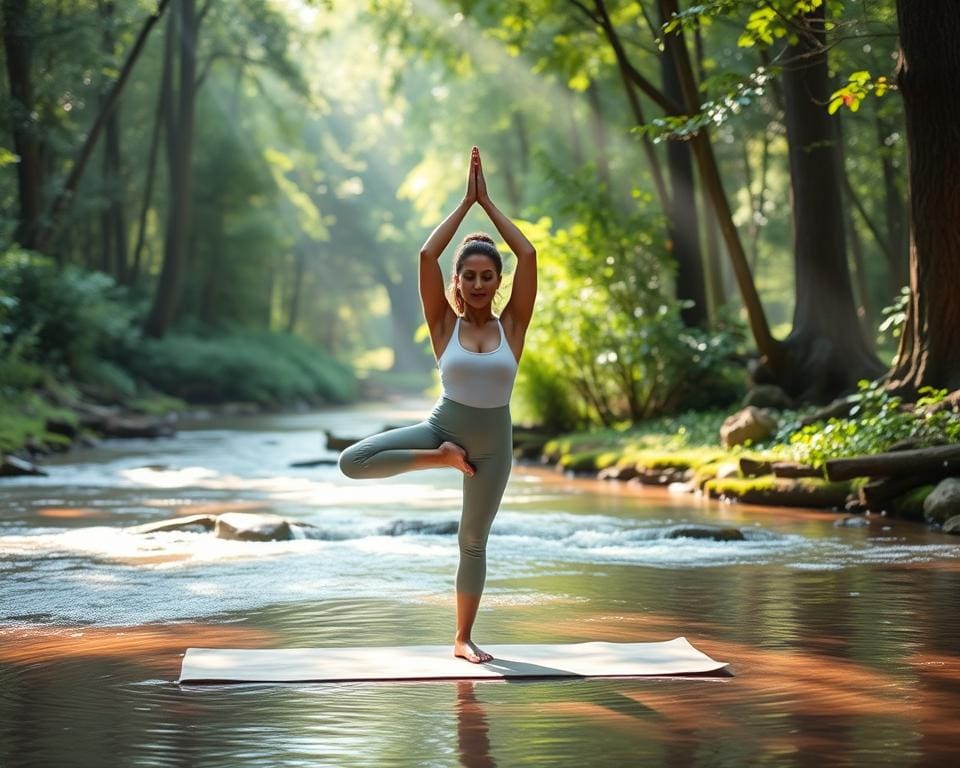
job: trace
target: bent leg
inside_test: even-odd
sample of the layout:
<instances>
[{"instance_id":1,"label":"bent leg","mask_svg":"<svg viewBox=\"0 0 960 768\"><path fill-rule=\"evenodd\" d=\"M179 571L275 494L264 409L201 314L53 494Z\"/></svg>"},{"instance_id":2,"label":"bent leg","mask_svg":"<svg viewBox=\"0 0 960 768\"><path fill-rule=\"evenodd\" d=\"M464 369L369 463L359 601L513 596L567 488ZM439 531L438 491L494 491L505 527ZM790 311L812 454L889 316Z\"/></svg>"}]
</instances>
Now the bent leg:
<instances>
[{"instance_id":1,"label":"bent leg","mask_svg":"<svg viewBox=\"0 0 960 768\"><path fill-rule=\"evenodd\" d=\"M445 441L428 423L422 422L410 426L397 428L366 437L341 452L338 463L341 472L348 477L359 479L382 478L417 469L425 469L432 465L419 459L422 451L436 449ZM441 466L437 462L432 466Z\"/></svg>"}]
</instances>

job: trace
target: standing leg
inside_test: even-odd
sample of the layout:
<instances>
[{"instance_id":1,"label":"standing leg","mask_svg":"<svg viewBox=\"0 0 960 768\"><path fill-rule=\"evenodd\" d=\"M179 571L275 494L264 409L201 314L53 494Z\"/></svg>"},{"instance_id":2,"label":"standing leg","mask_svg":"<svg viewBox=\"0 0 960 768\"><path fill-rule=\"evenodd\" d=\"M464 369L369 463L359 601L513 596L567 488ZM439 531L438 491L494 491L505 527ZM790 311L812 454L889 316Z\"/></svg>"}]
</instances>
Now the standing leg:
<instances>
[{"instance_id":1,"label":"standing leg","mask_svg":"<svg viewBox=\"0 0 960 768\"><path fill-rule=\"evenodd\" d=\"M445 441L427 421L391 430L366 437L341 452L338 463L341 472L348 477L365 479L386 477L413 470L449 466L459 469L466 474L472 474L474 468L467 462L465 450L451 441Z\"/></svg>"},{"instance_id":2,"label":"standing leg","mask_svg":"<svg viewBox=\"0 0 960 768\"><path fill-rule=\"evenodd\" d=\"M499 507L512 466L512 455L508 444L506 449L485 457L472 457L477 466L477 471L474 477L464 477L463 511L459 531L460 560L456 578L457 610L454 654L476 663L488 662L492 657L472 643L471 634L484 586L486 571L486 544L490 529Z\"/></svg>"}]
</instances>

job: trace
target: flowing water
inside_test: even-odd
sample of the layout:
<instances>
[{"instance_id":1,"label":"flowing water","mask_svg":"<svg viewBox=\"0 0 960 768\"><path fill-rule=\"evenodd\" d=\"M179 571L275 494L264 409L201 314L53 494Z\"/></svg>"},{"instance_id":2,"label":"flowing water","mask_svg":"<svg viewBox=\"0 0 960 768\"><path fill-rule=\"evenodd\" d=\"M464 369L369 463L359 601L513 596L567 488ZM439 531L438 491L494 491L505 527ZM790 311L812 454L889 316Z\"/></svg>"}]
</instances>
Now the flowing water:
<instances>
[{"instance_id":1,"label":"flowing water","mask_svg":"<svg viewBox=\"0 0 960 768\"><path fill-rule=\"evenodd\" d=\"M48 461L49 477L6 479L0 485L0 766L553 766L942 765L960 758L960 547L957 540L915 524L875 517L863 528L837 528L838 514L738 506L564 477L550 470L516 466L489 541L487 587L474 634L479 643L659 641L682 635L711 657L730 662L731 676L568 680L181 686L175 682L186 647L384 646L451 642L459 477L453 470L425 470L379 481L348 480L332 465L292 469L293 460L336 457L325 449L323 429L354 437L427 416L430 402L412 402L195 423L173 439L107 442ZM130 527L171 517L233 510L274 512L306 524L290 542L235 542L187 531L141 534ZM678 526L701 523L738 527L742 542L672 537Z\"/></svg>"}]
</instances>

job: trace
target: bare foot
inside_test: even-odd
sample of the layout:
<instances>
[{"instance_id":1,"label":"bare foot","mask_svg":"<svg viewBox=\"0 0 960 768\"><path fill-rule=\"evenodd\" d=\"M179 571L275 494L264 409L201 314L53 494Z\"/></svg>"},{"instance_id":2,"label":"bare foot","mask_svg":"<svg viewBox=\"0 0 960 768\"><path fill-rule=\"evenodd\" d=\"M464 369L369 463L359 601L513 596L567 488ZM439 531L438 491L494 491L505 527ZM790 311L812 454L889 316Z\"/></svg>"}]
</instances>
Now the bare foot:
<instances>
[{"instance_id":1,"label":"bare foot","mask_svg":"<svg viewBox=\"0 0 960 768\"><path fill-rule=\"evenodd\" d=\"M475 473L475 469L466 459L466 451L458 445L452 442L447 441L440 444L438 449L448 460L448 464L453 467L459 469L468 476L473 476Z\"/></svg>"},{"instance_id":2,"label":"bare foot","mask_svg":"<svg viewBox=\"0 0 960 768\"><path fill-rule=\"evenodd\" d=\"M471 641L456 641L454 648L454 656L463 658L473 663L484 663L493 660L492 655L480 649Z\"/></svg>"}]
</instances>

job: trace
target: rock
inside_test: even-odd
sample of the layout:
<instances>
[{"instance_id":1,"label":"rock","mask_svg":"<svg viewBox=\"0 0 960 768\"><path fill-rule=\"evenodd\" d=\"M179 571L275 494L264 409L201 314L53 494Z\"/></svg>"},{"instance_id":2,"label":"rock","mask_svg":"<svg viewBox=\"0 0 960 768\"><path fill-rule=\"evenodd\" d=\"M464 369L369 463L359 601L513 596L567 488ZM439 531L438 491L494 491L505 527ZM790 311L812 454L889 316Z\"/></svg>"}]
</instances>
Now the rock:
<instances>
[{"instance_id":1,"label":"rock","mask_svg":"<svg viewBox=\"0 0 960 768\"><path fill-rule=\"evenodd\" d=\"M688 525L686 526L677 526L669 530L664 534L664 538L670 539L683 538L706 539L717 541L739 541L744 540L744 535L739 529L726 527L705 525Z\"/></svg>"},{"instance_id":2,"label":"rock","mask_svg":"<svg viewBox=\"0 0 960 768\"><path fill-rule=\"evenodd\" d=\"M615 465L602 469L598 474L598 479L607 480L628 481L640 475L635 465L629 464L627 465Z\"/></svg>"},{"instance_id":3,"label":"rock","mask_svg":"<svg viewBox=\"0 0 960 768\"><path fill-rule=\"evenodd\" d=\"M145 534L177 530L191 532L208 532L214 529L216 521L216 516L199 514L184 517L164 520L133 527L128 530L134 533Z\"/></svg>"},{"instance_id":4,"label":"rock","mask_svg":"<svg viewBox=\"0 0 960 768\"><path fill-rule=\"evenodd\" d=\"M51 417L46 420L45 427L46 431L72 438L76 436L78 431L76 423L65 418L59 417Z\"/></svg>"},{"instance_id":5,"label":"rock","mask_svg":"<svg viewBox=\"0 0 960 768\"><path fill-rule=\"evenodd\" d=\"M942 531L946 533L956 534L960 534L960 515L954 515L946 520L943 524Z\"/></svg>"},{"instance_id":6,"label":"rock","mask_svg":"<svg viewBox=\"0 0 960 768\"><path fill-rule=\"evenodd\" d=\"M747 457L741 457L739 461L740 475L747 478L764 476L772 473L772 462L763 460L758 460Z\"/></svg>"},{"instance_id":7,"label":"rock","mask_svg":"<svg viewBox=\"0 0 960 768\"><path fill-rule=\"evenodd\" d=\"M716 469L715 478L724 479L734 477L740 477L740 467L738 462L724 462L717 465Z\"/></svg>"},{"instance_id":8,"label":"rock","mask_svg":"<svg viewBox=\"0 0 960 768\"><path fill-rule=\"evenodd\" d=\"M48 473L31 462L19 458L14 456L5 456L0 463L0 476L6 477L17 476L47 476Z\"/></svg>"},{"instance_id":9,"label":"rock","mask_svg":"<svg viewBox=\"0 0 960 768\"><path fill-rule=\"evenodd\" d=\"M960 515L960 477L949 477L940 481L931 493L924 498L923 507L924 517L928 522L942 524L952 517Z\"/></svg>"},{"instance_id":10,"label":"rock","mask_svg":"<svg viewBox=\"0 0 960 768\"><path fill-rule=\"evenodd\" d=\"M727 418L723 423L720 430L721 441L724 447L730 447L743 444L749 440L753 443L760 441L772 435L777 427L777 420L766 412L754 406L749 406Z\"/></svg>"},{"instance_id":11,"label":"rock","mask_svg":"<svg viewBox=\"0 0 960 768\"><path fill-rule=\"evenodd\" d=\"M282 517L276 515L235 512L220 514L216 519L214 533L216 537L224 539L251 541L264 541L287 540L295 538L289 522Z\"/></svg>"},{"instance_id":12,"label":"rock","mask_svg":"<svg viewBox=\"0 0 960 768\"><path fill-rule=\"evenodd\" d=\"M120 438L144 438L171 437L175 435L175 428L165 420L152 417L120 417L115 416L105 419L98 428L102 433L109 437Z\"/></svg>"},{"instance_id":13,"label":"rock","mask_svg":"<svg viewBox=\"0 0 960 768\"><path fill-rule=\"evenodd\" d=\"M770 408L781 410L793 408L794 404L792 400L780 386L769 384L757 384L749 390L743 400L743 407L754 406L761 408Z\"/></svg>"},{"instance_id":14,"label":"rock","mask_svg":"<svg viewBox=\"0 0 960 768\"><path fill-rule=\"evenodd\" d=\"M450 535L458 533L459 525L457 520L434 523L414 520L396 520L381 528L380 534L391 536L400 536L408 533L438 535Z\"/></svg>"},{"instance_id":15,"label":"rock","mask_svg":"<svg viewBox=\"0 0 960 768\"><path fill-rule=\"evenodd\" d=\"M833 523L835 527L865 527L869 526L870 522L866 517L856 516L849 516L837 520Z\"/></svg>"}]
</instances>

